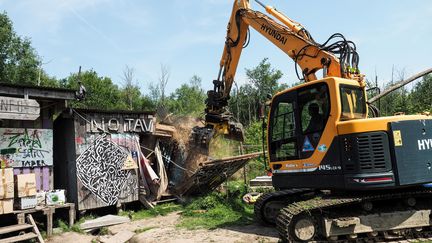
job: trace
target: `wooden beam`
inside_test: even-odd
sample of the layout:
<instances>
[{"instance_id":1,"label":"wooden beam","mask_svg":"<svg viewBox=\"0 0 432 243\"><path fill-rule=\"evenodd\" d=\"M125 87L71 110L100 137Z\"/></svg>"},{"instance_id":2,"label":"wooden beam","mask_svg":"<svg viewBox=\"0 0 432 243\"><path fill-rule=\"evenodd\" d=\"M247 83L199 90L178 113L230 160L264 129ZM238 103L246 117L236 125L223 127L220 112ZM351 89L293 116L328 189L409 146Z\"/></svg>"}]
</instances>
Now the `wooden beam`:
<instances>
[{"instance_id":1,"label":"wooden beam","mask_svg":"<svg viewBox=\"0 0 432 243\"><path fill-rule=\"evenodd\" d=\"M40 99L49 99L70 100L75 100L75 91L71 90L40 87L24 87L9 85L0 84L0 95L6 95L18 97L23 97L28 95L29 98Z\"/></svg>"}]
</instances>

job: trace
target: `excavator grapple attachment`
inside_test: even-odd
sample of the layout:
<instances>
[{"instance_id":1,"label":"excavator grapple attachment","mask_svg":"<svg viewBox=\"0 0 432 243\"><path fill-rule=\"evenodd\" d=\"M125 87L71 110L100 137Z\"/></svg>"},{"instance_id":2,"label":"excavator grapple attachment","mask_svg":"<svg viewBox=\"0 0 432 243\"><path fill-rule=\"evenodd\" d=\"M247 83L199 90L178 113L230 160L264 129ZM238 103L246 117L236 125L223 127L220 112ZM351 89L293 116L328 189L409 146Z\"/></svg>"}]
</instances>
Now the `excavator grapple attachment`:
<instances>
[{"instance_id":1,"label":"excavator grapple attachment","mask_svg":"<svg viewBox=\"0 0 432 243\"><path fill-rule=\"evenodd\" d=\"M228 125L228 133L223 135L225 136L224 137L228 139L237 141L242 142L244 141L244 135L243 126L241 123L235 122L229 122Z\"/></svg>"},{"instance_id":2,"label":"excavator grapple attachment","mask_svg":"<svg viewBox=\"0 0 432 243\"><path fill-rule=\"evenodd\" d=\"M190 141L194 146L200 148L203 154L208 154L209 144L210 146L211 139L218 135L222 135L226 138L231 140L240 141L240 142L244 141L244 137L243 126L239 123L230 121L221 125L221 124L214 125L210 124L205 127L199 127L197 126L192 129L192 132L190 137Z\"/></svg>"},{"instance_id":3,"label":"excavator grapple attachment","mask_svg":"<svg viewBox=\"0 0 432 243\"><path fill-rule=\"evenodd\" d=\"M194 146L202 150L204 154L208 154L208 150L210 141L214 134L214 131L212 127L199 127L197 126L192 129L192 132L190 138L190 143Z\"/></svg>"}]
</instances>

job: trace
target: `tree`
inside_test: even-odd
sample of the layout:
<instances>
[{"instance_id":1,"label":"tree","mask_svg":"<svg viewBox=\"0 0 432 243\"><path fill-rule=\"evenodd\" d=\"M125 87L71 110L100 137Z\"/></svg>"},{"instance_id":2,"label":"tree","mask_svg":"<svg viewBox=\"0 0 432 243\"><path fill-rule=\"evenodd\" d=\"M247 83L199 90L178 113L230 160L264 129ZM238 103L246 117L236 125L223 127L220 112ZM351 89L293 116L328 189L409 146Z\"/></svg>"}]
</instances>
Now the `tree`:
<instances>
[{"instance_id":1,"label":"tree","mask_svg":"<svg viewBox=\"0 0 432 243\"><path fill-rule=\"evenodd\" d=\"M246 69L246 73L249 83L233 89L229 103L230 110L232 111L242 124L249 125L256 121L259 113L260 105L266 103L268 95L273 95L280 90L288 88L286 85L277 83L283 75L281 71L273 68L272 67L267 58L264 58L257 66L251 69Z\"/></svg>"},{"instance_id":2,"label":"tree","mask_svg":"<svg viewBox=\"0 0 432 243\"><path fill-rule=\"evenodd\" d=\"M431 93L432 87L432 75L427 75L423 77L422 81L418 82L415 86L414 88L409 95L410 109L410 113L417 113L426 112L424 111L432 112L432 97Z\"/></svg>"},{"instance_id":3,"label":"tree","mask_svg":"<svg viewBox=\"0 0 432 243\"><path fill-rule=\"evenodd\" d=\"M150 96L151 98L158 108L165 107L166 105L166 87L168 83L170 76L170 72L169 67L163 64L161 64L161 70L160 75L156 84L155 83L151 83L149 84Z\"/></svg>"},{"instance_id":4,"label":"tree","mask_svg":"<svg viewBox=\"0 0 432 243\"><path fill-rule=\"evenodd\" d=\"M123 100L126 104L128 110L139 110L143 109L143 101L140 89L136 83L135 78L135 70L126 65L124 70L123 71L123 88L121 91L121 96Z\"/></svg>"},{"instance_id":5,"label":"tree","mask_svg":"<svg viewBox=\"0 0 432 243\"><path fill-rule=\"evenodd\" d=\"M402 88L397 89L383 97L380 102L380 106L379 108L381 112L381 116L391 116L397 113L408 113L408 90L404 87L400 87ZM398 81L394 82L393 80L389 83L384 86L383 90L387 90L388 88L393 86L405 78L405 73L404 69L397 71L398 78L397 76Z\"/></svg>"},{"instance_id":6,"label":"tree","mask_svg":"<svg viewBox=\"0 0 432 243\"><path fill-rule=\"evenodd\" d=\"M82 101L73 103L73 106L77 108L106 109L104 110L113 109L127 109L128 105L121 97L122 94L117 85L114 85L111 79L107 77L100 77L94 70L90 70L84 72L80 74L73 74L68 77L66 82L66 88L77 89L78 85L78 81L80 80L87 90L85 99Z\"/></svg>"},{"instance_id":7,"label":"tree","mask_svg":"<svg viewBox=\"0 0 432 243\"><path fill-rule=\"evenodd\" d=\"M189 84L183 84L178 88L171 94L168 102L167 103L171 112L177 115L181 115L198 116L204 112L206 95L201 86L202 79L196 75L195 75L189 80Z\"/></svg>"},{"instance_id":8,"label":"tree","mask_svg":"<svg viewBox=\"0 0 432 243\"><path fill-rule=\"evenodd\" d=\"M246 69L246 75L249 80L253 85L258 92L258 96L259 102L266 102L268 94L272 95L279 89L279 85L278 81L282 78L283 74L280 70L277 70L271 67L271 65L268 60L268 58L264 58L257 66L252 69Z\"/></svg>"},{"instance_id":9,"label":"tree","mask_svg":"<svg viewBox=\"0 0 432 243\"><path fill-rule=\"evenodd\" d=\"M6 13L0 13L0 82L23 84L31 84L36 85L37 83L41 61L33 47L31 45L30 39L21 37L17 35L13 28L13 25ZM56 82L48 82L48 84L56 84Z\"/></svg>"}]
</instances>

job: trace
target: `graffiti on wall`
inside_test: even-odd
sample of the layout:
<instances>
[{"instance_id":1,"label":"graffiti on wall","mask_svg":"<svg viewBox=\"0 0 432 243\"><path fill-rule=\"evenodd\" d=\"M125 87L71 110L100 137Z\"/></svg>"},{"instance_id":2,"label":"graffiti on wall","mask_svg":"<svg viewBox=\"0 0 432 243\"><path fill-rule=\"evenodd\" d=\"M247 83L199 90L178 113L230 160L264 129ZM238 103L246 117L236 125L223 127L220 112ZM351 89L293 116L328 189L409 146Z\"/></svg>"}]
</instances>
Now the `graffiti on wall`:
<instances>
[{"instance_id":1,"label":"graffiti on wall","mask_svg":"<svg viewBox=\"0 0 432 243\"><path fill-rule=\"evenodd\" d=\"M119 199L126 197L137 190L137 180L133 173L134 170L123 169L125 161L130 157L130 153L128 151L109 139L109 137L105 135L101 135L96 138L79 156L76 162L77 176L82 184L87 189L99 199L108 205L115 205Z\"/></svg>"},{"instance_id":2,"label":"graffiti on wall","mask_svg":"<svg viewBox=\"0 0 432 243\"><path fill-rule=\"evenodd\" d=\"M53 166L53 131L49 129L34 129L12 128L0 128L0 160L2 167L30 167Z\"/></svg>"}]
</instances>

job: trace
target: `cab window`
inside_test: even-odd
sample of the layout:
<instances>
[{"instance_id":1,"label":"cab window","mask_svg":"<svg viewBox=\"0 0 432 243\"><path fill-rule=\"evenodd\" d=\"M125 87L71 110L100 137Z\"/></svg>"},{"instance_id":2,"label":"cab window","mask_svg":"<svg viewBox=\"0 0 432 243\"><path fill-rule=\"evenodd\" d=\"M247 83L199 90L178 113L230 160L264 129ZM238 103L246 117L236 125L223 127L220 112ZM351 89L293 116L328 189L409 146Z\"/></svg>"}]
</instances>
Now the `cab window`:
<instances>
[{"instance_id":1,"label":"cab window","mask_svg":"<svg viewBox=\"0 0 432 243\"><path fill-rule=\"evenodd\" d=\"M301 114L301 125L302 133L305 134L321 133L324 128L329 116L330 106L328 90L327 85L325 83L309 87L303 90L300 90L298 94L299 107Z\"/></svg>"},{"instance_id":2,"label":"cab window","mask_svg":"<svg viewBox=\"0 0 432 243\"><path fill-rule=\"evenodd\" d=\"M359 87L347 85L341 85L340 88L341 101L342 107L341 120L345 120L358 119L366 118L366 104L364 90Z\"/></svg>"}]
</instances>

